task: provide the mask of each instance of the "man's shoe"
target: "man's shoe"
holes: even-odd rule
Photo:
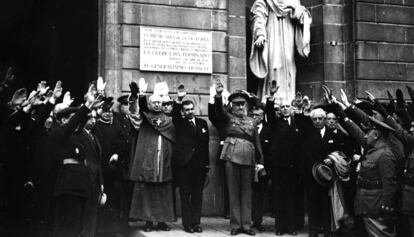
[[[293,230],[294,231],[287,231],[287,234],[292,235],[297,235],[297,232]]]
[[[252,228],[256,229],[257,231],[262,232],[266,230],[265,228],[261,223],[255,222],[254,224],[253,222]]]
[[[159,222],[157,227],[158,227],[159,230],[165,231],[169,231],[171,230],[169,226],[164,222]]]
[[[146,232],[151,232],[153,228],[153,223],[151,222],[146,222],[146,224],[145,224],[143,229],[145,233]]]
[[[233,235],[238,235],[240,233],[239,229],[231,229],[230,234]]]
[[[185,226],[184,229],[185,232],[190,233],[194,233],[194,229],[190,226]]]
[[[201,233],[202,231],[202,227],[201,229],[200,225],[194,225],[193,228],[194,232]]]
[[[276,230],[275,233],[277,236],[280,236],[284,234],[284,232],[279,230]]]
[[[243,231],[245,234],[253,236],[255,235],[255,232],[251,229],[247,229]]]

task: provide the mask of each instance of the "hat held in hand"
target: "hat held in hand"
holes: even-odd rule
[[[328,166],[322,163],[315,163],[312,168],[312,174],[315,180],[321,185],[325,187],[328,187],[333,183],[334,179],[334,174],[331,168]]]

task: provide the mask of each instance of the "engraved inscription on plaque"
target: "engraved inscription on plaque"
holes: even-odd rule
[[[212,73],[212,33],[207,31],[183,30],[184,29],[165,28],[140,26],[140,70],[147,71],[162,71],[177,72],[200,73]]]

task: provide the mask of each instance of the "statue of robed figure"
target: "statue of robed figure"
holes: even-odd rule
[[[290,101],[295,97],[296,81],[295,48],[301,57],[308,57],[310,50],[310,27],[312,20],[310,13],[305,7],[301,5],[300,0],[256,0],[251,8],[253,40],[249,62],[251,70],[256,77],[260,79],[257,95],[262,97],[268,93],[269,81],[276,80],[279,87],[279,92],[281,97]]]

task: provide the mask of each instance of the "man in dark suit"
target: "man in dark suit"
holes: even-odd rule
[[[266,161],[270,168],[274,194],[275,199],[274,203],[275,207],[275,229],[276,235],[282,235],[287,232],[292,235],[296,235],[295,214],[302,203],[296,203],[295,198],[298,191],[298,164],[300,157],[300,133],[295,118],[292,113],[292,108],[289,102],[285,100],[280,102],[280,117],[276,117],[274,106],[274,95],[275,91],[271,89],[271,96],[267,99],[266,108],[266,113],[272,133],[269,149],[267,152]]]
[[[310,237],[318,236],[318,233],[322,231],[326,237],[331,236],[330,219],[330,199],[328,193],[328,187],[325,187],[316,182],[312,175],[312,168],[315,163],[322,162],[325,160],[328,154],[334,151],[342,150],[335,139],[335,135],[332,130],[325,126],[326,113],[322,108],[318,108],[311,111],[310,118],[301,114],[297,116],[299,129],[303,131],[302,154],[301,165],[302,175],[304,180],[307,199],[309,222],[309,229]]]
[[[252,227],[261,232],[266,230],[262,225],[263,213],[263,201],[265,197],[265,194],[268,181],[268,178],[263,169],[262,172],[258,172],[257,175],[255,173],[254,181],[252,187],[252,219],[253,223]],[[268,148],[270,140],[270,135],[271,131],[269,126],[264,120],[264,108],[261,104],[253,107],[250,112],[250,116],[256,121],[257,125],[257,129],[262,147],[264,158],[267,154],[266,152]],[[266,166],[266,162],[264,165]]]
[[[209,135],[207,121],[194,117],[194,103],[189,100],[182,101],[186,93],[182,87],[178,93],[178,101],[174,104],[172,114],[174,124],[177,132],[175,150],[173,157],[173,165],[176,170],[176,176],[180,192],[182,215],[182,221],[185,231],[190,233],[197,232],[202,232],[200,225],[201,212],[202,206],[202,194],[204,183],[209,167]]]
[[[80,132],[80,143],[84,150],[85,159],[85,164],[88,169],[91,182],[92,186],[91,191],[91,198],[86,202],[85,224],[83,232],[83,237],[94,237],[96,229],[97,222],[99,193],[104,191],[103,186],[102,163],[101,159],[102,153],[102,149],[99,142],[97,136],[91,131],[96,124],[97,116],[96,112],[92,110],[88,117],[87,121]]]

